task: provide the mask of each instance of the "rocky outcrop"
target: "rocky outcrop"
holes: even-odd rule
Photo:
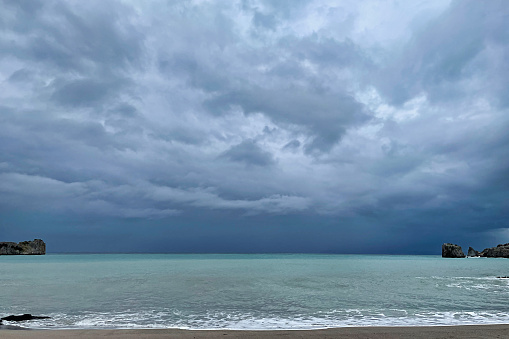
[[[44,255],[46,252],[46,244],[40,239],[35,239],[32,241],[24,241],[19,243],[9,242],[0,242],[0,255]]]
[[[458,245],[453,244],[449,243],[444,243],[442,246],[442,257],[447,258],[464,258],[465,254],[463,253],[462,248]]]
[[[483,249],[482,253],[477,251],[471,247],[469,247],[468,252],[468,257],[479,257],[502,258],[509,258],[509,243],[504,244],[500,244],[495,247]],[[449,258],[461,258],[465,257],[465,256],[460,246],[453,244],[447,243],[442,244],[442,257]]]
[[[496,257],[509,258],[509,243],[505,243],[507,244],[501,244],[495,247],[484,249],[481,253],[480,251],[479,256],[484,257]]]
[[[476,257],[480,256],[480,252],[477,251],[471,247],[469,247],[467,255],[469,257]]]

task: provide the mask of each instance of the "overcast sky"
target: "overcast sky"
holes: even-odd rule
[[[509,6],[505,0],[295,1],[13,1],[1,2],[0,19],[0,242],[44,238],[50,251],[249,252],[422,253],[439,254],[443,241],[481,249],[509,241]]]

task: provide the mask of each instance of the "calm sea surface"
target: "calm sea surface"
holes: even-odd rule
[[[0,256],[0,316],[26,313],[51,316],[51,319],[28,322],[26,326],[34,328],[142,328],[239,329],[303,329],[351,326],[392,326],[509,323],[509,279],[499,279],[495,277],[509,275],[509,260],[480,258],[446,259],[436,256],[300,255],[185,255],[163,254],[98,254],[64,255],[49,254],[45,256]]]

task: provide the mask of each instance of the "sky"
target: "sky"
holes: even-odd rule
[[[17,1],[1,1],[0,23],[0,241],[46,240],[48,252],[179,252],[250,253],[271,252],[440,254],[442,242],[451,242],[481,250],[509,240],[509,7],[505,0],[271,1],[258,0],[230,1]]]

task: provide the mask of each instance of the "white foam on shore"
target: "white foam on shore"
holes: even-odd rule
[[[385,310],[349,309],[347,310],[335,310],[324,312],[311,316],[302,315],[291,318],[279,317],[254,317],[248,314],[241,314],[218,312],[213,312],[202,315],[175,316],[175,311],[153,312],[135,312],[110,314],[104,313],[92,313],[80,315],[48,314],[52,318],[32,321],[22,325],[35,329],[164,329],[168,328],[202,330],[219,330],[223,329],[236,330],[306,330],[341,327],[392,326],[443,326],[464,325],[509,324],[509,312],[435,312],[431,311],[411,313],[405,310],[390,309]],[[14,323],[4,322],[6,326]]]

